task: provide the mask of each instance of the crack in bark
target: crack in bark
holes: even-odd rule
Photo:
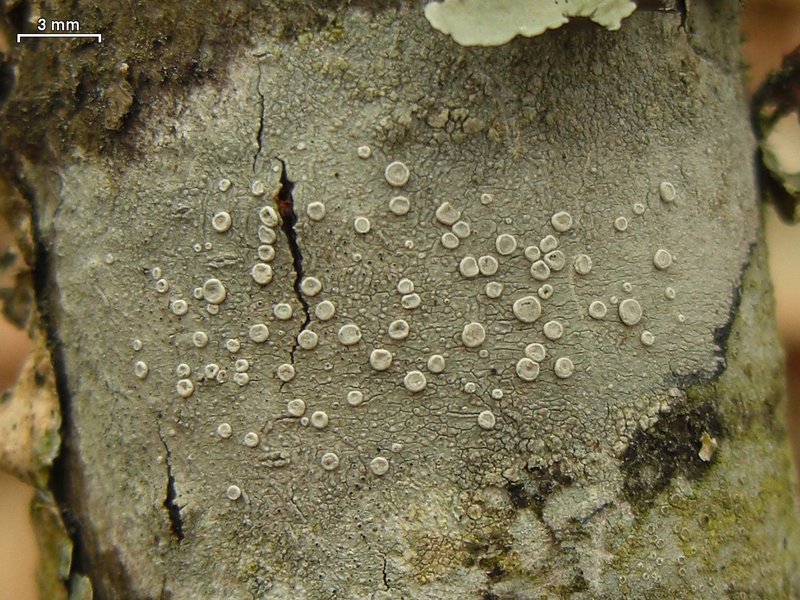
[[[688,14],[689,10],[688,0],[678,0],[678,9],[680,13],[681,17],[681,21],[680,26],[684,31],[687,31]]]
[[[293,286],[297,299],[302,305],[305,317],[300,329],[300,333],[306,329],[311,319],[310,307],[301,290],[301,283],[304,277],[303,258],[297,239],[295,227],[297,220],[292,193],[295,183],[288,178],[286,164],[282,159],[278,158],[282,166],[280,181],[281,186],[276,194],[275,199],[280,214],[282,218],[282,229],[286,236],[292,259],[295,275]],[[290,352],[292,365],[293,365],[298,344],[296,337]]]
[[[256,164],[262,150],[262,135],[264,130],[266,107],[266,100],[264,95],[260,88],[261,84],[262,74],[260,64],[258,67],[258,76],[256,88],[256,92],[260,99],[260,114],[259,125],[256,134],[257,149],[254,154],[252,168],[254,174],[256,171]]]
[[[386,590],[390,590],[390,586],[388,582],[387,569],[387,560],[386,555],[382,554],[381,556],[383,561],[382,574],[383,583]]]
[[[72,544],[68,573],[64,579],[63,584],[68,593],[72,593],[73,574],[85,575],[93,581],[88,568],[90,563],[84,529],[76,499],[83,499],[80,490],[83,486],[82,473],[75,465],[80,463],[72,438],[75,427],[71,412],[72,396],[68,380],[64,345],[59,334],[54,303],[60,297],[53,273],[52,239],[42,229],[41,211],[33,189],[24,178],[22,165],[15,157],[9,161],[8,172],[9,178],[25,202],[30,212],[30,231],[34,246],[33,262],[30,266],[32,284],[39,322],[44,334],[52,365],[61,416],[61,424],[59,430],[60,446],[58,454],[53,461],[49,488],[53,494],[66,530]],[[122,569],[117,563],[109,563],[109,571]]]
[[[585,525],[586,524],[600,513],[613,506],[613,502],[607,501],[596,507],[587,514],[581,517],[576,517],[575,521],[581,525]]]
[[[167,468],[167,485],[166,496],[163,505],[167,511],[170,521],[172,531],[180,543],[184,538],[183,523],[180,511],[180,507],[177,502],[177,494],[175,478],[173,474],[171,460],[171,452],[161,432],[160,426],[158,429],[158,435],[161,442],[165,449],[165,460]]]
[[[374,550],[375,553],[381,558],[382,562],[382,580],[386,591],[391,589],[387,571],[388,567],[388,560],[386,554],[378,550]],[[363,541],[371,552],[373,549],[372,545],[365,534],[363,532],[360,532],[360,536]]]
[[[752,263],[754,254],[757,248],[758,241],[754,239],[749,245],[746,258],[739,268],[738,278],[732,287],[731,302],[728,308],[728,314],[725,322],[714,329],[713,336],[714,343],[718,346],[715,352],[717,363],[713,370],[703,369],[686,374],[672,373],[667,377],[666,382],[669,387],[677,387],[683,391],[695,385],[700,385],[717,381],[727,369],[728,363],[728,342],[735,320],[738,315],[741,304],[746,274]]]

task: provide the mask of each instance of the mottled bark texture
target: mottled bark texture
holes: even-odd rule
[[[143,5],[103,2],[35,4],[32,15],[80,18],[84,31],[103,31],[104,42],[47,40],[15,46],[16,88],[3,107],[4,174],[33,211],[36,294],[51,343],[64,424],[53,486],[73,543],[72,596],[104,598],[483,599],[574,598],[788,598],[798,592],[798,531],[782,417],[782,360],[775,334],[753,165],[754,145],[742,82],[737,0],[703,0],[689,14],[636,11],[616,33],[583,22],[494,48],[463,48],[430,27],[417,3],[386,6],[326,3]],[[27,28],[19,3],[5,8],[6,19]]]

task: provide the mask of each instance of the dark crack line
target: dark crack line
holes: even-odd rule
[[[576,517],[576,521],[582,525],[586,524],[592,519],[599,514],[614,504],[609,501],[603,503],[595,508],[590,512],[582,517]]]
[[[390,586],[388,580],[387,568],[388,562],[386,556],[382,554],[381,556],[383,562],[382,573],[382,577],[384,585],[386,590],[390,590]]]
[[[295,279],[293,285],[296,297],[303,307],[305,318],[299,333],[306,329],[311,319],[311,313],[309,305],[302,292],[301,285],[304,276],[303,263],[303,257],[298,244],[295,226],[297,222],[297,217],[294,207],[294,202],[292,194],[295,183],[288,178],[286,164],[282,159],[278,159],[282,166],[280,181],[281,186],[275,197],[279,212],[282,218],[282,228],[286,236],[295,272]],[[296,337],[290,353],[292,365],[293,365],[298,344]]]
[[[750,243],[746,259],[740,266],[737,280],[732,287],[731,296],[731,301],[728,307],[728,314],[725,323],[715,328],[713,334],[713,339],[717,349],[714,353],[718,363],[711,369],[703,369],[686,374],[672,372],[666,379],[669,388],[674,386],[686,391],[690,386],[712,383],[718,380],[726,370],[728,365],[728,344],[732,329],[742,303],[746,274],[752,263],[758,242],[754,240]]]
[[[382,562],[382,579],[384,586],[386,590],[392,589],[389,583],[388,570],[388,561],[387,557],[385,553],[379,550],[375,550],[374,552],[381,558]],[[373,549],[372,545],[362,530],[360,536],[364,543],[371,552]]]
[[[677,4],[681,19],[680,28],[684,30],[684,31],[688,31],[687,27],[688,19],[688,14],[689,8],[687,0],[678,0]]]
[[[121,589],[130,584],[129,572],[119,556],[112,553],[103,555],[103,561],[99,560],[97,553],[100,546],[83,490],[87,488],[85,463],[78,440],[79,428],[72,410],[74,400],[69,379],[67,351],[60,335],[62,312],[59,302],[62,297],[56,277],[58,255],[55,248],[57,216],[63,205],[63,198],[59,200],[50,222],[53,230],[44,227],[45,220],[34,190],[23,176],[24,169],[17,156],[4,157],[2,166],[29,207],[31,220],[31,233],[34,243],[34,253],[31,268],[32,283],[40,326],[43,330],[50,356],[61,415],[59,433],[61,444],[52,466],[49,487],[72,545],[67,571],[61,579],[69,595],[75,590],[76,574],[88,577],[97,599],[113,592],[108,586],[112,576]]]
[[[163,504],[168,513],[171,524],[171,530],[180,543],[184,538],[183,523],[180,511],[180,507],[177,502],[176,480],[173,474],[171,460],[171,452],[161,432],[160,427],[157,426],[159,438],[165,450],[165,460],[167,468],[167,484],[166,497]]]
[[[10,179],[25,201],[30,211],[31,221],[31,232],[34,243],[34,255],[31,267],[32,284],[38,314],[50,356],[61,415],[61,425],[59,431],[61,446],[52,466],[50,487],[58,505],[61,517],[73,546],[66,585],[68,593],[72,591],[72,575],[76,573],[89,576],[89,560],[85,534],[81,520],[73,509],[76,491],[82,488],[80,460],[72,438],[76,429],[71,408],[73,401],[68,376],[66,352],[59,334],[57,318],[59,291],[55,281],[52,236],[46,235],[42,228],[40,210],[34,192],[22,175],[23,169],[19,160],[15,157],[9,160]]]
[[[262,135],[264,130],[266,109],[266,102],[265,97],[261,89],[261,84],[262,74],[260,64],[258,70],[258,75],[256,91],[260,99],[260,115],[259,126],[256,134],[257,150],[253,157],[252,169],[255,174],[257,162],[262,150]]]

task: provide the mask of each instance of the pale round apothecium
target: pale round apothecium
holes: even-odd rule
[[[408,198],[404,196],[397,196],[392,198],[389,202],[389,209],[393,214],[397,216],[401,216],[405,215],[409,212],[410,208],[410,202]]]
[[[276,318],[280,320],[288,320],[292,318],[293,314],[293,310],[291,306],[287,303],[277,303],[273,308],[273,313]]]
[[[261,244],[257,249],[257,254],[259,259],[264,262],[270,262],[274,260],[275,256],[275,250],[273,246],[268,244]]]
[[[353,407],[361,405],[364,399],[363,393],[358,390],[349,390],[346,396],[346,400],[348,405]]]
[[[369,360],[371,367],[377,371],[386,371],[391,366],[392,360],[392,354],[388,350],[382,349],[376,349],[371,352]]]
[[[272,244],[276,241],[277,237],[275,230],[264,225],[260,225],[257,232],[260,241],[265,244]]]
[[[485,341],[486,333],[484,328],[480,323],[472,322],[465,325],[462,331],[461,338],[464,345],[469,348],[474,348],[481,345]]]
[[[313,331],[307,329],[302,331],[298,334],[296,339],[299,347],[306,350],[311,350],[317,347],[319,340],[318,334]]]
[[[212,216],[212,227],[216,232],[221,233],[227,232],[231,228],[232,222],[231,217],[229,213],[225,211],[221,211]]]
[[[486,410],[479,413],[477,420],[478,424],[481,428],[486,430],[490,430],[494,428],[496,423],[496,417],[490,410]]]
[[[308,276],[303,279],[300,285],[301,292],[307,296],[313,297],[319,294],[322,290],[323,286],[319,279],[315,277]]]
[[[347,346],[357,344],[361,339],[362,335],[359,327],[354,324],[346,324],[339,328],[337,335],[340,343]]]
[[[287,412],[290,416],[295,417],[302,417],[305,412],[306,408],[305,402],[301,399],[292,399],[287,404]]]
[[[203,348],[207,346],[209,340],[208,336],[205,332],[201,331],[196,331],[192,336],[192,340],[195,347],[199,348]]]
[[[409,279],[404,277],[399,280],[396,288],[398,293],[403,294],[408,294],[414,292],[415,288],[413,281]]]
[[[325,217],[326,213],[326,207],[322,202],[316,201],[309,204],[306,209],[306,213],[311,220],[316,221],[320,221]]]
[[[326,452],[321,458],[320,463],[324,470],[331,471],[337,469],[340,461],[338,456],[332,452]]]
[[[441,243],[444,248],[451,250],[457,248],[460,244],[460,239],[454,233],[450,232],[444,232],[441,237]]]
[[[398,161],[394,161],[387,166],[384,173],[386,181],[392,186],[397,187],[402,187],[408,182],[410,175],[410,169],[402,162]]]
[[[407,321],[403,319],[398,319],[391,322],[388,328],[388,334],[391,339],[396,340],[402,340],[407,338],[410,332],[410,327]]]
[[[317,305],[314,310],[315,315],[318,319],[322,321],[326,321],[332,319],[335,315],[336,310],[334,305],[331,301],[325,300]]]
[[[272,267],[268,264],[264,263],[256,263],[251,270],[251,276],[256,283],[260,285],[266,285],[272,281],[273,275]]]
[[[643,313],[640,305],[637,300],[630,298],[621,301],[618,307],[618,312],[620,319],[625,325],[630,326],[636,325],[641,320]]]
[[[520,322],[531,323],[535,321],[540,317],[542,311],[540,301],[533,296],[525,296],[515,301],[512,308],[514,314]]]
[[[540,370],[540,365],[529,357],[523,357],[516,363],[516,372],[519,378],[525,381],[533,381],[538,377]]]
[[[211,278],[205,281],[202,287],[203,299],[210,304],[221,304],[226,298],[227,294],[226,289],[219,279]]]
[[[313,428],[319,429],[323,429],[327,427],[329,423],[329,418],[328,414],[324,411],[316,411],[311,415],[310,422]]]
[[[258,323],[249,327],[248,336],[253,342],[258,343],[262,343],[266,341],[269,337],[270,332],[268,326],[263,323]]]
[[[368,218],[363,216],[359,216],[354,219],[353,224],[354,228],[357,233],[364,234],[368,233],[371,229],[371,223]]]
[[[526,356],[534,361],[539,362],[543,361],[547,357],[546,348],[542,344],[534,342],[526,346],[524,351]]]
[[[435,212],[435,215],[438,221],[444,225],[451,226],[459,220],[461,216],[461,211],[457,210],[450,202],[445,201],[439,206]]]
[[[427,385],[427,380],[424,374],[419,371],[414,370],[407,373],[404,378],[404,384],[407,390],[413,393],[422,391]]]
[[[462,276],[466,278],[474,278],[480,273],[480,269],[477,260],[472,256],[466,256],[460,261],[459,266],[459,271]]]
[[[427,361],[427,367],[430,372],[435,374],[442,373],[446,366],[446,361],[443,355],[438,354],[434,354],[429,357]]]
[[[495,247],[499,254],[504,255],[510,255],[516,250],[517,244],[516,239],[512,235],[504,233],[498,236],[495,241]]]

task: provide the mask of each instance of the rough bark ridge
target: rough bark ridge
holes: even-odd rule
[[[19,55],[22,66],[44,61],[61,73],[77,63],[115,65],[120,78],[137,72],[144,89],[130,83],[123,103],[90,104],[74,116],[106,127],[97,138],[78,137],[67,121],[54,136],[45,126],[5,170],[35,212],[40,304],[49,321],[65,427],[58,489],[76,543],[73,591],[93,588],[96,597],[416,598],[790,597],[797,593],[797,521],[779,412],[782,388],[753,174],[753,144],[740,77],[736,1],[700,6],[683,29],[680,14],[633,14],[618,33],[582,24],[497,48],[464,49],[431,30],[418,6],[331,9],[313,23],[300,2],[281,15],[269,8],[207,23],[204,43],[215,46],[235,21],[236,41],[207,61],[207,77],[188,86],[154,80],[152,65],[125,44]],[[20,119],[4,143],[19,139],[32,90],[23,88],[5,110]],[[187,64],[178,34],[163,44],[176,65]]]

